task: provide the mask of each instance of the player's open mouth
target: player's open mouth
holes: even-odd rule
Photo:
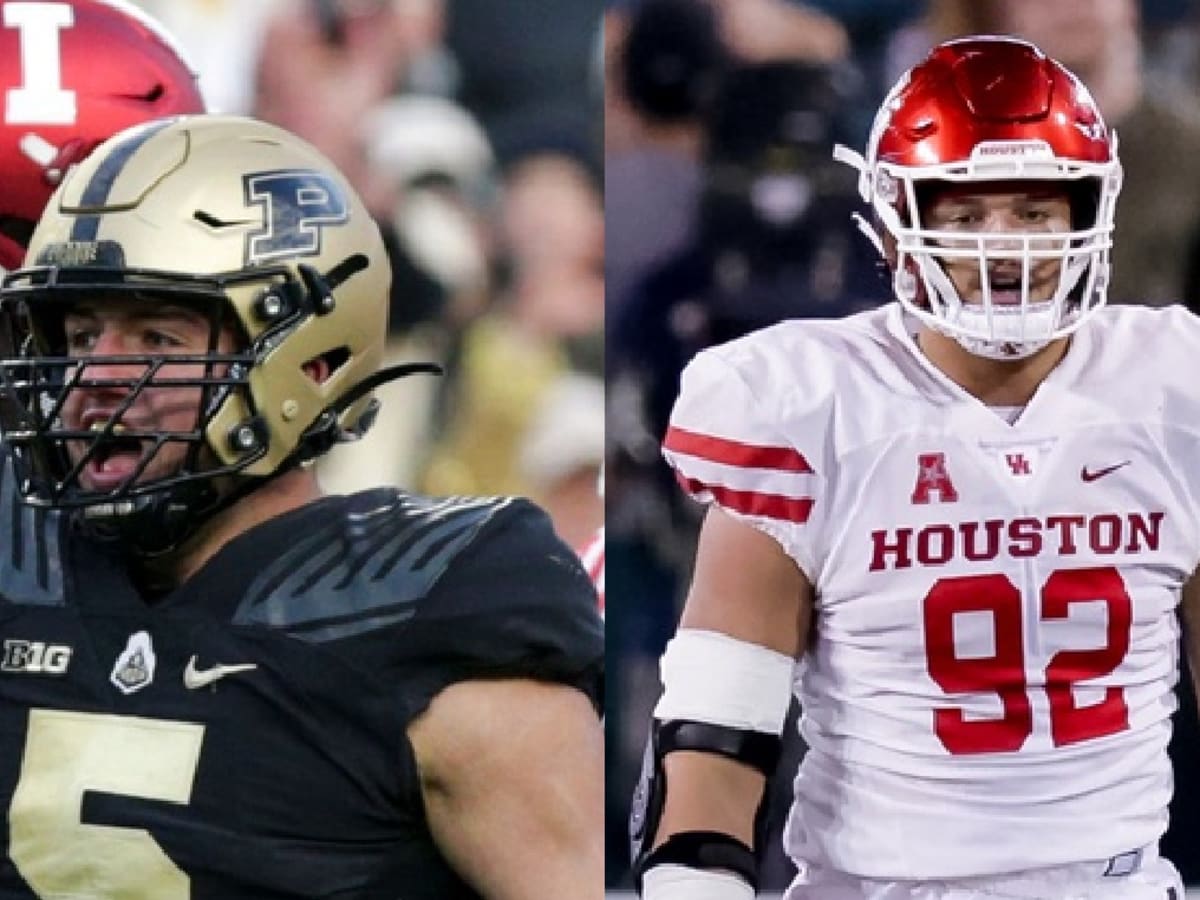
[[[145,439],[124,436],[125,425],[114,425],[110,435],[98,437],[91,454],[84,467],[83,479],[89,488],[97,490],[112,490],[124,484],[133,474],[141,463],[147,448]],[[108,423],[96,422],[90,427],[93,432],[103,432]]]
[[[991,303],[1002,306],[1012,306],[1021,304],[1021,277],[1017,275],[991,275],[988,279]]]

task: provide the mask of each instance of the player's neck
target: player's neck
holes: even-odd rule
[[[1040,384],[1059,363],[1067,351],[1069,339],[1063,338],[1055,341],[1028,357],[1017,360],[996,360],[972,354],[954,339],[931,329],[923,328],[918,336],[918,344],[928,359],[954,382],[988,406],[1009,407],[1024,406],[1030,401]]]
[[[282,475],[250,493],[213,517],[193,536],[176,550],[147,564],[139,574],[142,582],[156,587],[158,591],[164,593],[187,581],[227,543],[248,530],[271,519],[319,499],[322,493],[314,470],[310,468],[297,468]]]

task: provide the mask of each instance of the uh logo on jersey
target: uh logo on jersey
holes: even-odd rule
[[[321,252],[322,232],[325,227],[345,224],[349,218],[349,204],[345,192],[335,179],[316,170],[288,169],[253,173],[243,175],[243,188],[247,206],[259,206],[265,223],[262,228],[247,235],[244,256],[247,264],[258,264],[277,259],[316,255]]]

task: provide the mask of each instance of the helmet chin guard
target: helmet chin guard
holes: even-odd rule
[[[858,169],[860,194],[875,214],[875,225],[858,216],[859,225],[889,262],[897,300],[926,326],[952,337],[973,354],[996,359],[1020,359],[1073,332],[1107,301],[1115,205],[1122,181],[1115,134],[1109,133],[1089,92],[1072,74],[1029,44],[1014,39],[989,37],[953,41],[940,46],[895,84],[875,118],[865,156],[839,145],[834,157]],[[1027,230],[976,232],[930,228],[923,220],[923,203],[933,188],[994,188],[1011,184],[1014,193],[1044,184],[1061,188],[1071,201],[1071,229],[1059,232]],[[978,266],[979,298],[962,298],[947,271],[947,264],[961,265],[966,260]],[[1018,278],[1012,289],[994,290],[991,272],[1001,266]],[[1049,260],[1058,263],[1056,276],[1042,275]]]

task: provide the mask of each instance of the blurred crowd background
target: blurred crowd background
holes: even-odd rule
[[[603,453],[603,146],[602,7],[593,0],[134,0],[171,30],[198,71],[204,97],[213,111],[251,115],[281,125],[313,143],[349,177],[382,228],[394,271],[388,362],[428,360],[444,364],[446,377],[406,379],[378,390],[384,407],[367,438],[322,460],[321,477],[328,491],[343,492],[385,483],[437,494],[519,494],[533,497],[549,510],[562,537],[575,548],[584,545],[604,519],[597,485]]]
[[[831,145],[840,141],[862,150],[875,111],[894,80],[942,40],[970,33],[1007,33],[1031,40],[1083,78],[1118,135],[1126,179],[1118,213],[1111,302],[1200,306],[1200,14],[1188,0],[608,0],[604,13],[607,391],[608,795],[608,886],[628,887],[627,813],[659,684],[656,663],[681,609],[701,510],[679,491],[657,452],[684,363],[700,349],[787,317],[839,317],[892,299],[876,253],[849,218],[859,205],[853,171],[831,160]],[[1183,675],[1173,748],[1178,789],[1164,850],[1194,886],[1200,883],[1200,784],[1195,701]],[[780,890],[791,877],[777,840],[801,748],[793,730],[780,777],[770,786],[772,835],[764,888]]]

